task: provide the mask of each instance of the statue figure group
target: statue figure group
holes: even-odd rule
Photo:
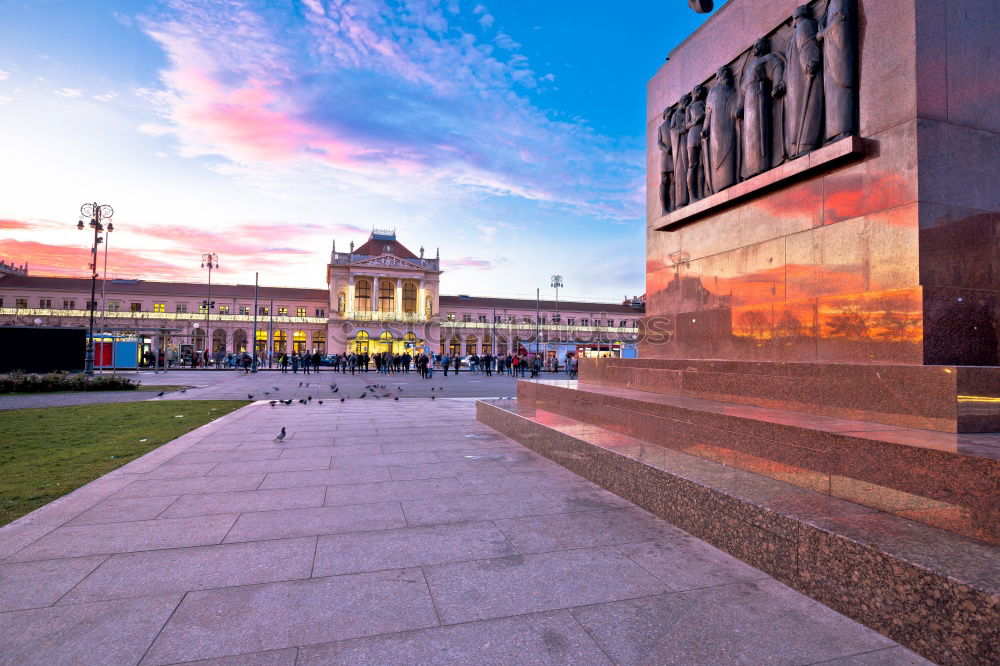
[[[817,20],[808,4],[797,7],[793,12],[790,37],[784,54],[772,52],[769,38],[758,39],[735,71],[728,66],[720,67],[709,90],[701,84],[665,110],[657,139],[661,157],[660,203],[664,214],[711,195],[854,132],[856,45],[854,25],[854,0],[828,0],[825,13]]]

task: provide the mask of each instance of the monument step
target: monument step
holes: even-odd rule
[[[1000,434],[955,434],[831,417],[567,381],[520,382],[517,401],[524,406],[532,406],[657,445],[721,463],[989,543],[1000,546]]]
[[[478,401],[478,420],[614,493],[756,567],[834,609],[942,664],[1000,663],[1000,548],[880,511],[657,444],[518,401]]]
[[[579,380],[594,384],[750,405],[947,432],[1000,432],[1000,367],[879,364],[848,364],[687,359],[633,359],[604,358],[581,360]]]

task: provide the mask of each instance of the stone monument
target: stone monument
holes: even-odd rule
[[[647,87],[647,304],[638,359],[583,359],[578,382],[520,381],[517,404],[479,402],[479,419],[567,467],[939,663],[1000,663],[1000,254],[1000,84],[1000,4],[993,0],[730,0],[672,52]]]

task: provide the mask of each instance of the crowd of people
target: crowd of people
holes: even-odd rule
[[[496,355],[486,353],[481,355],[473,354],[464,359],[460,355],[418,353],[414,354],[385,352],[370,354],[366,352],[335,354],[326,358],[318,352],[280,352],[271,358],[280,372],[297,374],[300,370],[305,374],[319,372],[321,365],[329,365],[334,372],[351,373],[373,371],[382,374],[409,373],[412,369],[424,378],[431,378],[436,370],[448,376],[450,372],[457,374],[466,363],[470,373],[490,376],[494,374],[519,377],[537,377],[543,372],[557,373],[562,371],[571,378],[577,377],[578,361],[575,354],[567,353],[562,364],[556,355],[532,354],[522,350],[518,354]],[[255,360],[259,368],[269,363],[262,357],[253,358],[248,352],[221,354],[216,361],[216,367],[228,367],[250,373]],[[190,360],[185,359],[193,367],[208,367],[207,353],[195,352]],[[158,361],[162,364],[165,360],[162,350]]]

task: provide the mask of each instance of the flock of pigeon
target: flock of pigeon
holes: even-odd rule
[[[370,396],[375,399],[384,399],[392,397],[394,401],[398,401],[400,396],[391,394],[386,385],[370,384],[364,387],[365,391],[357,399],[364,399]],[[273,409],[278,403],[289,405],[293,403],[292,399],[273,399],[268,402]],[[273,441],[282,442],[286,435],[286,430],[284,426]],[[308,394],[307,398],[298,400],[299,404],[308,405],[313,401],[313,396]],[[335,394],[339,392],[339,387],[335,383],[330,385],[331,392]],[[351,396],[339,397],[341,403],[349,400]],[[255,395],[248,393],[247,400],[253,400]],[[281,391],[278,386],[270,387],[276,392]],[[322,399],[316,399],[319,405],[325,404]],[[402,386],[397,386],[397,392],[403,392]],[[439,386],[438,391],[444,392],[444,386]],[[271,395],[269,391],[264,391],[265,396]],[[303,387],[303,382],[299,382],[299,388]],[[310,383],[305,383],[304,387],[309,387]],[[431,396],[432,400],[436,400],[436,396]],[[431,392],[436,390],[431,386]]]
[[[370,384],[365,386],[358,399],[364,399],[370,396],[374,399],[386,399],[391,397],[395,401],[399,401],[399,396],[394,394],[383,384]],[[274,408],[277,404],[292,405],[295,399],[270,399],[269,404]],[[297,400],[299,404],[307,405],[313,402],[313,396],[309,394],[306,398]],[[339,387],[335,383],[330,385],[331,392],[335,394],[339,392]],[[254,400],[254,394],[247,393],[247,400]],[[342,403],[351,398],[351,396],[338,398]],[[324,404],[324,400],[318,398],[316,402],[320,405]],[[277,392],[281,389],[276,386],[272,386],[273,391]],[[402,386],[397,386],[397,392],[403,392]],[[444,386],[439,386],[438,391],[444,392]],[[264,391],[264,396],[269,396],[272,392]],[[299,382],[299,387],[303,387],[303,382]],[[309,387],[310,383],[305,383],[304,387]],[[431,396],[432,401],[437,396]],[[430,391],[435,392],[433,386]]]

